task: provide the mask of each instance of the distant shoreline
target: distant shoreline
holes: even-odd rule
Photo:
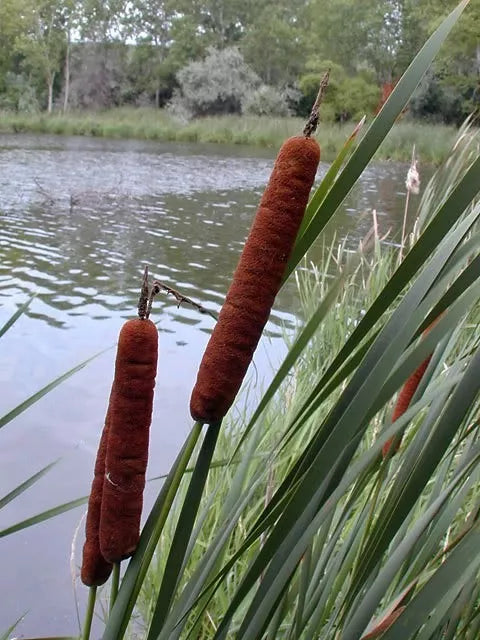
[[[56,113],[49,115],[45,113],[32,114],[0,112],[0,133],[37,133],[99,137],[118,139],[135,139],[176,142],[238,144],[266,147],[274,149],[278,148],[286,137],[300,133],[304,123],[300,118],[279,118],[244,116],[213,116],[181,123],[164,111],[144,108],[118,108],[102,111],[74,111],[66,114]],[[456,133],[455,127],[429,124],[405,120],[395,126],[375,157],[380,160],[389,160],[409,162],[414,144],[420,163],[439,164],[447,155],[454,142]],[[333,159],[356,125],[351,122],[342,124],[321,123],[317,136],[322,149],[322,159],[328,161]]]

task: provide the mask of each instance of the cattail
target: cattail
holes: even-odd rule
[[[292,137],[284,143],[278,155],[268,184],[262,198],[217,322],[200,365],[196,383],[192,393],[190,405],[191,415],[196,420],[207,424],[221,420],[232,404],[244,378],[282,282],[283,275],[303,217],[320,158],[319,145],[307,135]]]
[[[109,412],[107,415],[98,450],[94,471],[94,477],[88,504],[88,508],[86,522],[86,539],[83,549],[83,558],[81,570],[81,579],[84,584],[88,586],[99,586],[105,583],[109,577],[112,570],[112,564],[104,559],[100,551],[99,536],[100,517],[105,469],[105,460],[109,427]]]
[[[120,332],[111,397],[108,413],[109,423],[101,508],[99,537],[101,554],[108,561],[114,563],[132,555],[138,543],[148,454],[149,437],[158,352],[158,332],[156,326],[149,319],[138,318],[125,322]]]
[[[428,366],[433,355],[433,353],[427,357],[411,375],[407,380],[401,390],[396,403],[392,417],[392,423],[399,419],[407,410]],[[394,438],[390,438],[384,445],[382,449],[383,459],[387,456],[390,450]],[[423,332],[423,336],[426,336],[442,316],[438,316]],[[395,448],[395,453],[399,450],[401,443],[401,438],[399,438]]]

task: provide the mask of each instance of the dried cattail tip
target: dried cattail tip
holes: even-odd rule
[[[149,431],[152,412],[158,350],[158,332],[156,327],[149,319],[134,319],[126,322],[120,332],[109,412],[110,417],[100,520],[100,547],[103,557],[113,563],[132,555],[138,543],[147,463],[148,459]]]
[[[275,298],[281,285],[286,266],[303,217],[320,158],[320,150],[316,141],[307,137],[300,136],[288,139],[283,145],[277,157],[271,177],[262,198],[219,317],[202,359],[190,403],[191,414],[194,419],[206,423],[213,423],[222,419],[232,404],[242,382],[270,313]]]
[[[105,469],[105,459],[107,446],[109,425],[109,415],[108,413],[98,449],[94,472],[94,477],[89,498],[86,522],[86,539],[83,549],[83,556],[81,570],[81,580],[87,586],[99,586],[105,583],[109,577],[112,570],[112,564],[105,560],[100,551],[99,536],[100,517]]]
[[[415,159],[411,165],[408,171],[406,181],[406,187],[409,192],[418,195],[420,190],[420,176],[417,167],[417,163]]]

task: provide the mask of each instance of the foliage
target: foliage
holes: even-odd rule
[[[43,113],[29,114],[16,114],[8,112],[0,112],[0,132],[26,132],[118,138],[134,138],[147,140],[254,145],[274,149],[278,149],[286,137],[300,134],[305,122],[303,118],[242,115],[215,116],[183,121],[164,110],[122,107],[105,111],[72,111],[66,115],[56,114],[47,118]],[[456,134],[456,128],[402,120],[394,126],[377,153],[376,159],[409,162],[414,143],[423,164],[439,164],[448,154]],[[335,158],[352,128],[351,124],[327,123],[322,108],[320,129],[321,133],[322,159],[328,161]]]
[[[281,0],[128,0],[40,0],[3,0],[0,4],[0,94],[7,94],[2,104],[15,104],[4,81],[6,72],[27,75],[41,108],[78,106],[101,107],[130,104],[164,106],[177,87],[176,74],[193,62],[202,62],[210,46],[220,50],[237,47],[250,67],[263,83],[280,91],[312,73],[324,73],[312,61],[331,60],[342,77],[348,76],[361,104],[350,105],[345,111],[337,102],[334,109],[328,106],[331,119],[357,114],[373,104],[373,84],[379,92],[383,84],[394,82],[406,68],[413,54],[455,5],[455,0],[365,0],[312,0],[308,2]],[[478,36],[480,20],[480,0],[471,0],[465,16],[455,28],[455,35],[432,70],[444,99],[427,99],[428,108],[414,110],[415,118],[437,109],[433,117],[437,121],[458,123],[478,105]],[[306,113],[310,87],[304,87],[304,97],[298,115]],[[74,50],[76,59],[69,69],[69,55]],[[75,89],[70,97],[70,82]],[[91,79],[97,90],[91,91]],[[332,91],[336,72],[332,76]],[[359,75],[365,82],[356,81]]]
[[[432,72],[424,79],[412,99],[410,107],[411,112],[414,117],[432,121],[459,125],[467,116],[478,108],[480,97],[475,97],[477,92],[477,80],[473,77],[463,76],[455,77],[451,75],[448,84],[437,74]]]
[[[319,80],[323,69],[331,68],[331,79],[322,108],[322,118],[327,121],[335,121],[358,120],[364,115],[373,113],[380,97],[380,93],[377,86],[367,74],[359,74],[353,77],[349,76],[343,67],[329,60],[320,60],[314,57],[308,63],[309,72],[300,78],[299,85],[302,95],[298,110],[305,117],[309,111],[309,105],[313,104],[318,90]]]
[[[177,74],[179,90],[173,98],[171,108],[174,112],[180,108],[193,116],[201,116],[228,113],[240,113],[243,102],[251,91],[259,84],[259,78],[245,62],[238,49],[234,47],[218,50],[210,47],[204,60],[191,63]]]
[[[284,117],[290,115],[290,110],[285,96],[279,91],[273,87],[266,85],[261,85],[257,89],[246,95],[242,102],[242,112],[249,115],[266,116],[271,116]]]
[[[0,94],[0,108],[11,111],[19,111],[23,113],[36,113],[41,109],[37,99],[35,88],[31,86],[27,76],[23,74],[15,74],[9,71],[5,76],[4,80],[5,84],[5,92]]]
[[[302,61],[305,57],[304,33],[301,28],[302,9],[295,3],[289,6],[281,2],[272,6],[269,2],[255,21],[249,28],[241,44],[246,60],[261,78],[265,84],[281,87],[290,83],[302,72]]]

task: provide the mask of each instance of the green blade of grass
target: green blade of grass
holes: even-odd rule
[[[66,512],[84,504],[88,501],[88,496],[86,496],[63,504],[35,515],[18,523],[0,531],[0,538],[10,535],[24,529],[32,526]]]
[[[10,640],[11,633],[13,632],[18,625],[24,618],[26,614],[24,614],[13,624],[0,636],[0,640]]]
[[[10,492],[0,499],[0,509],[6,506],[7,504],[20,495],[34,484],[50,470],[54,466],[59,462],[57,460],[49,464],[39,471],[33,475]]]
[[[6,414],[0,417],[0,429],[17,417],[26,410],[37,402],[43,397],[69,378],[82,369],[95,359],[113,347],[111,346],[95,354],[58,377],[53,380],[37,392],[32,395]]]
[[[28,308],[32,301],[36,297],[34,293],[27,301],[20,306],[17,310],[7,321],[0,329],[0,339],[12,326],[25,312]]]
[[[480,564],[480,523],[477,523],[460,542],[441,565],[430,579],[420,590],[408,605],[405,610],[382,637],[382,640],[403,640],[412,636],[425,621],[427,614],[434,611],[431,615],[438,617],[444,615],[444,609],[440,612],[438,604],[448,592],[454,593],[457,585],[459,590],[476,572]]]
[[[148,634],[147,640],[155,640],[159,637],[169,610],[180,575],[180,570],[184,562],[185,554],[197,514],[209,470],[210,463],[214,452],[221,424],[218,422],[209,426],[193,472],[171,545],[165,568],[163,579],[161,584]]]

